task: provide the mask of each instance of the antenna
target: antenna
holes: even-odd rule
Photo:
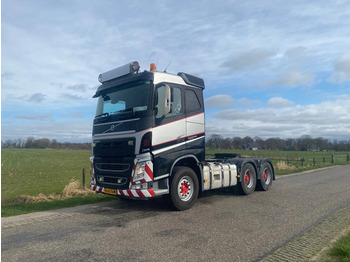
[[[171,63],[171,61],[170,61],[167,66],[163,72],[167,73],[167,70]]]

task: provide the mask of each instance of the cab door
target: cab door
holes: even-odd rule
[[[161,83],[156,86],[155,95],[155,126],[153,130],[152,142],[152,146],[154,150],[161,149],[181,149],[181,146],[185,146],[183,142],[185,141],[186,133],[186,125],[184,109],[183,102],[183,94],[182,87],[180,86],[165,83]]]

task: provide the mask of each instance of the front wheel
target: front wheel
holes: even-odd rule
[[[174,175],[171,183],[170,192],[170,198],[172,206],[176,209],[180,211],[190,209],[194,204],[198,196],[199,190],[199,185],[197,176],[195,172],[191,168],[185,167],[175,167],[174,170]]]

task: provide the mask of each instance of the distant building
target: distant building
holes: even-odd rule
[[[308,150],[309,151],[320,151],[320,147],[314,144],[313,145],[312,144]]]
[[[260,145],[259,144],[254,142],[255,143],[250,143],[243,145],[243,149],[255,151],[261,149]]]

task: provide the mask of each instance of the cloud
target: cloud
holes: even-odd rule
[[[36,93],[32,95],[28,98],[28,100],[26,101],[36,103],[40,103],[44,101],[46,96],[47,95],[45,95],[41,93]]]
[[[299,46],[297,47],[293,47],[289,49],[285,52],[285,56],[291,59],[296,59],[300,58],[304,56],[307,49],[306,47]]]
[[[254,49],[247,52],[237,56],[224,62],[221,66],[227,68],[227,70],[232,71],[230,70],[236,71],[245,70],[264,63],[270,58],[275,55],[275,53],[271,51],[263,49]]]
[[[34,115],[29,115],[19,114],[21,115],[16,115],[15,118],[20,119],[30,120],[45,121],[52,120],[52,114],[48,114]]]
[[[228,95],[216,95],[205,99],[205,104],[206,108],[224,109],[229,108],[233,105],[233,101],[234,101],[232,97]]]
[[[12,79],[14,74],[9,72],[3,72],[5,73],[1,73],[1,79],[3,80],[8,79]]]
[[[83,100],[84,98],[80,96],[67,93],[64,93],[63,95],[62,93],[62,97],[66,99],[73,100]]]
[[[333,100],[323,102],[318,104],[302,105],[294,105],[288,100],[277,97],[270,100],[270,105],[287,104],[287,107],[275,107],[260,108],[252,110],[241,110],[233,109],[217,112],[210,116],[207,116],[206,123],[207,133],[221,133],[222,135],[231,137],[238,136],[243,137],[247,135],[254,137],[257,136],[264,138],[274,137],[287,138],[292,138],[299,137],[306,134],[316,137],[323,137],[329,139],[349,140],[350,134],[350,115],[347,113],[350,112],[350,95],[343,95],[337,97]]]
[[[276,107],[274,108],[287,107],[295,105],[293,104],[295,103],[287,99],[285,99],[281,97],[273,97],[268,100],[267,105],[269,107]]]
[[[242,98],[240,99],[234,100],[234,106],[237,107],[253,107],[259,105],[261,102],[258,100],[250,100],[246,98]]]
[[[87,84],[74,84],[76,85],[71,85],[67,87],[68,89],[76,91],[84,92],[88,89],[86,85]]]
[[[279,86],[286,87],[295,87],[307,85],[311,85],[315,81],[315,77],[313,73],[305,74],[302,73],[298,71],[291,70],[283,74],[278,78],[273,80],[269,80],[264,82],[259,86],[264,87],[275,87]]]
[[[17,123],[4,123],[2,126],[2,133],[1,131],[2,140],[22,138],[23,139],[32,136],[36,138],[41,138],[56,139],[62,142],[90,142],[91,140],[92,120],[75,120],[73,121],[48,121],[44,122],[40,121],[32,121],[28,123],[23,122]]]
[[[2,75],[2,106],[13,115],[30,115],[34,103],[40,106],[40,112],[52,112],[54,116],[63,117],[67,110],[87,113],[80,108],[94,111],[96,102],[91,98],[98,83],[97,78],[98,74],[137,59],[143,70],[148,70],[149,63],[159,60],[158,68],[163,71],[171,61],[168,71],[174,73],[181,71],[205,78],[207,89],[217,88],[221,95],[228,95],[225,100],[219,97],[207,99],[206,103],[216,109],[226,109],[244,107],[258,108],[261,104],[253,99],[275,96],[292,97],[299,89],[288,90],[279,87],[296,87],[315,84],[307,96],[302,97],[300,103],[305,104],[323,99],[319,92],[336,94],[349,93],[349,88],[345,85],[328,87],[324,80],[331,75],[329,80],[336,84],[349,82],[348,57],[341,57],[349,48],[350,28],[348,24],[350,5],[349,1],[335,1],[326,3],[314,0],[289,2],[279,5],[270,0],[262,2],[242,1],[233,3],[229,1],[207,2],[199,4],[182,0],[172,3],[159,1],[155,3],[121,1],[117,6],[109,0],[92,1],[87,8],[81,0],[70,4],[64,1],[56,1],[54,6],[47,1],[32,1],[14,0],[2,2],[2,68],[7,70]],[[266,94],[258,87],[270,87],[272,93]],[[227,94],[248,98],[234,99]],[[248,124],[244,123],[234,123],[237,127]],[[269,107],[273,114],[276,107]],[[144,12],[150,8],[153,12]],[[177,16],[168,16],[175,12]],[[257,122],[266,127],[265,123]]]
[[[72,113],[68,113],[63,115],[64,117],[69,118],[84,118],[84,116],[82,112],[76,112]]]
[[[334,63],[334,67],[335,71],[328,80],[333,83],[341,83],[350,81],[350,53],[347,53],[338,58]]]

